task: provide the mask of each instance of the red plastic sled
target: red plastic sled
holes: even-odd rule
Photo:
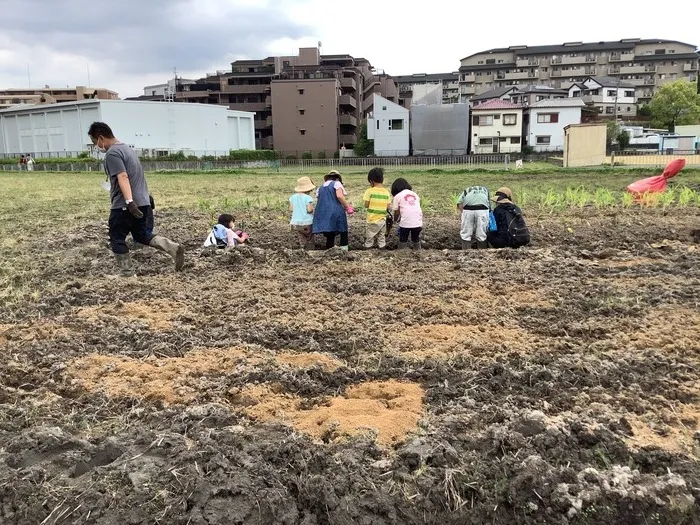
[[[666,167],[661,175],[651,177],[639,180],[631,184],[626,188],[629,193],[640,194],[662,192],[666,190],[668,178],[669,179],[677,175],[683,168],[686,162],[685,159],[677,159],[670,162]]]

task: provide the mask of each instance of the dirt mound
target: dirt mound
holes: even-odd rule
[[[239,364],[247,360],[248,356],[244,350],[236,348],[221,350],[206,349],[189,352],[184,357],[170,358],[160,358],[150,357],[145,360],[103,355],[92,355],[76,360],[68,366],[67,373],[78,380],[83,388],[92,392],[102,392],[111,397],[137,397],[160,401],[165,405],[188,402],[196,398],[199,393],[196,384],[197,378],[214,372],[233,373]]]
[[[173,321],[183,310],[183,306],[173,301],[161,300],[153,300],[149,301],[119,302],[110,304],[80,308],[77,313],[78,317],[94,322],[105,316],[112,322],[116,321],[122,324],[136,322],[145,324],[150,330],[170,330],[173,326]]]
[[[700,311],[679,306],[666,305],[653,308],[649,308],[640,322],[628,335],[630,344],[635,348],[642,350],[648,348],[661,349],[673,352],[687,350],[696,351],[700,350],[700,342],[697,331],[700,326]]]
[[[70,337],[72,333],[71,329],[52,322],[41,321],[31,324],[0,324],[0,345],[9,341],[27,342],[36,341],[51,340]]]
[[[327,355],[318,352],[304,353],[297,353],[283,352],[275,355],[275,361],[292,366],[292,367],[301,369],[310,368],[318,366],[328,372],[332,372],[343,366],[342,362]]]
[[[255,404],[245,409],[246,413],[257,420],[280,422],[291,424],[298,430],[325,441],[361,434],[375,434],[377,442],[386,445],[395,443],[404,439],[409,432],[416,430],[423,408],[424,390],[419,384],[392,381],[370,382],[350,387],[346,390],[345,395],[332,397],[322,404],[307,408],[299,397],[278,392],[279,386],[254,386],[245,388],[233,394],[239,401],[244,400]]]
[[[501,349],[505,351],[525,350],[537,340],[521,328],[508,328],[497,326],[491,326],[487,323],[479,325],[460,326],[437,324],[411,327],[391,336],[392,342],[406,355],[416,357],[443,357],[447,354],[486,351]]]

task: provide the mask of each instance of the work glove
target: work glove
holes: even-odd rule
[[[127,204],[127,208],[128,210],[135,218],[140,219],[144,217],[144,215],[134,201],[132,201]]]

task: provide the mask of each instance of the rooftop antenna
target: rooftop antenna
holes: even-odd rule
[[[87,73],[88,87],[91,87],[90,70],[89,65],[89,61],[86,65],[87,69]]]
[[[27,64],[27,68],[28,84],[28,88],[31,88],[31,80],[30,69],[29,64]]]

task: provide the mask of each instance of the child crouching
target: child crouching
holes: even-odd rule
[[[248,234],[241,231],[234,231],[235,225],[235,217],[229,214],[223,214],[219,216],[217,224],[214,226],[204,242],[204,247],[215,247],[230,250],[245,243],[248,238]]]

